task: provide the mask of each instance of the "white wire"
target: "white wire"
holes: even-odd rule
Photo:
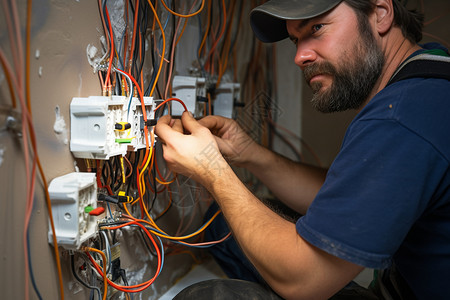
[[[128,105],[124,105],[124,107],[128,107],[127,116],[127,121],[128,123],[129,111],[131,109],[129,109],[133,96],[133,89],[134,87],[131,79],[127,74],[120,70],[116,68],[114,68],[114,71],[116,71],[123,75],[127,78],[129,90],[130,92],[129,102]]]
[[[106,273],[108,274],[111,269],[112,264],[111,259],[111,250],[109,240],[105,231],[101,231],[99,232],[103,235],[105,242],[105,248],[106,252],[105,254],[107,258],[107,263],[108,263],[106,267]]]

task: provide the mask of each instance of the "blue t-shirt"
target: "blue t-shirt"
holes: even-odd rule
[[[433,79],[413,78],[394,83],[378,93],[355,118],[347,130],[341,150],[329,170],[324,184],[306,214],[297,221],[297,231],[306,241],[331,254],[362,266],[378,269],[388,268],[393,264],[419,299],[450,299],[450,82],[444,79]]]

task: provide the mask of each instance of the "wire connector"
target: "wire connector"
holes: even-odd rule
[[[131,124],[127,122],[119,122],[115,124],[115,130],[120,131],[124,131],[130,129],[131,129]]]
[[[116,204],[121,203],[126,203],[131,202],[133,201],[133,197],[124,195],[126,193],[122,191],[117,194],[119,195],[111,195],[99,194],[98,196],[98,200],[100,201],[104,201]]]

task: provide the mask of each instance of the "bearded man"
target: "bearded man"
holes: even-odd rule
[[[295,62],[302,70],[306,80],[313,92],[312,106],[325,113],[355,109],[359,112],[348,128],[340,151],[328,171],[292,161],[253,142],[234,121],[212,115],[197,121],[188,113],[183,114],[181,120],[172,120],[169,116],[161,117],[155,131],[163,143],[165,160],[173,171],[190,176],[207,188],[219,205],[239,247],[248,259],[240,270],[230,256],[218,255],[218,260],[230,277],[254,281],[270,286],[266,293],[267,299],[327,299],[343,290],[366,267],[380,270],[373,289],[356,299],[450,299],[450,122],[450,81],[433,74],[424,75],[405,70],[417,60],[437,62],[448,69],[448,50],[437,44],[419,45],[423,19],[419,14],[409,11],[397,0],[272,0],[252,10],[251,23],[255,36],[264,42],[275,42],[289,37],[297,48]],[[228,162],[246,168],[267,185],[276,197],[302,215],[295,224],[287,221],[262,204],[235,175]],[[200,154],[208,146],[219,154],[215,164],[206,170],[198,167]],[[244,290],[240,284],[233,299],[239,299],[237,295]],[[223,299],[230,299],[230,294],[223,293]]]

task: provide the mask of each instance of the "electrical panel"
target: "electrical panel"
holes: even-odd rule
[[[68,249],[79,249],[81,244],[96,235],[97,227],[97,217],[103,212],[103,208],[97,207],[97,192],[96,175],[93,173],[80,173],[70,173],[52,180],[49,185],[48,189],[52,206],[52,211],[58,245]],[[49,243],[53,244],[53,234],[51,228],[49,228],[48,237]]]
[[[71,130],[70,149],[75,157],[79,158],[94,159],[101,159],[106,160],[113,156],[120,155],[125,155],[127,151],[135,151],[146,147],[144,132],[144,128],[149,120],[154,119],[154,102],[152,97],[144,97],[144,103],[148,120],[144,120],[143,116],[142,105],[139,99],[122,96],[91,96],[87,98],[76,97],[72,99],[70,106]],[[126,128],[117,128],[116,125],[121,126],[122,124]]]

